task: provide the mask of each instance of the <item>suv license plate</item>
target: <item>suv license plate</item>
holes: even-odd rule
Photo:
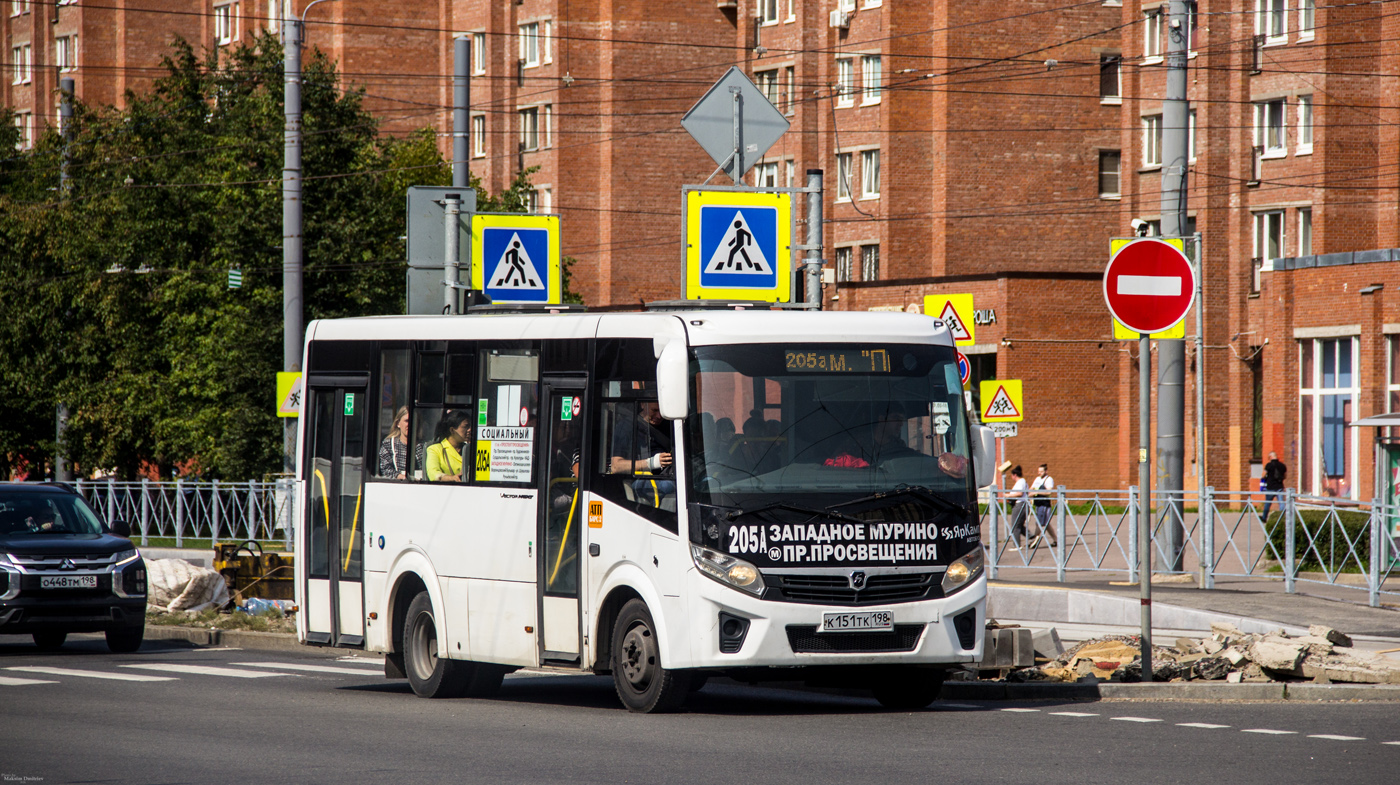
[[[865,612],[849,613],[824,613],[819,631],[828,633],[833,632],[893,631],[893,615],[891,611],[882,610]]]
[[[48,589],[91,588],[97,588],[97,575],[80,575],[78,576],[43,576],[40,580],[40,589]]]

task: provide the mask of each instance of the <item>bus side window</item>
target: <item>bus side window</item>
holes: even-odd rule
[[[411,384],[410,375],[412,352],[408,349],[386,349],[381,352],[379,385],[379,407],[377,415],[377,432],[380,436],[374,467],[373,476],[383,479],[407,479],[411,440],[409,428]]]
[[[540,357],[529,341],[499,343],[489,349],[483,345],[480,351],[479,386],[472,421],[477,439],[472,455],[475,481],[480,482],[521,484],[534,482],[535,437],[538,429]]]

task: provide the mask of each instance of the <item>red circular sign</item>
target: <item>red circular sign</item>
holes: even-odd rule
[[[1113,317],[1131,331],[1146,334],[1160,332],[1174,325],[1188,313],[1194,300],[1195,290],[1194,271],[1184,253],[1166,241],[1155,238],[1143,238],[1127,243],[1114,254],[1105,271],[1103,284],[1105,300]]]
[[[956,358],[961,381],[963,385],[967,385],[970,379],[970,361],[961,351],[955,350]]]

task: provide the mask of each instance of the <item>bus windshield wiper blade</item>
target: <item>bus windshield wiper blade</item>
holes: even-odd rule
[[[930,502],[946,511],[964,513],[968,512],[966,508],[946,498],[937,492],[924,486],[906,485],[901,485],[889,491],[880,492],[869,496],[828,507],[828,511],[905,495],[913,495]]]
[[[774,510],[782,510],[810,515],[814,518],[830,518],[855,523],[860,523],[858,519],[839,513],[832,512],[830,508],[826,510],[820,510],[808,508],[783,502],[776,502],[759,506],[752,509],[737,509],[730,512],[727,517],[731,521],[743,516]]]

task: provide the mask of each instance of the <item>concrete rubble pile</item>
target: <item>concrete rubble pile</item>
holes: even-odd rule
[[[1268,634],[1244,633],[1229,623],[1212,623],[1212,634],[1204,638],[1178,638],[1173,646],[1153,646],[1153,681],[1219,680],[1234,683],[1310,680],[1320,683],[1400,684],[1400,661],[1353,649],[1351,639],[1337,630],[1320,625],[1310,626],[1306,636],[1290,636],[1281,630]],[[1073,682],[1083,680],[1141,681],[1140,640],[1135,636],[1108,636],[1081,643],[1039,667],[1009,673],[1009,680]]]

